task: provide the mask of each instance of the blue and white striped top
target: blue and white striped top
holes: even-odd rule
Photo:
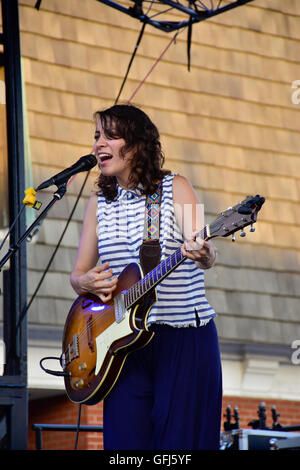
[[[118,192],[116,198],[112,201],[106,201],[103,195],[98,195],[98,248],[101,262],[104,263],[108,261],[114,275],[119,275],[128,264],[135,262],[140,264],[139,251],[143,239],[146,195],[142,195],[139,187],[134,190],[126,190],[117,185]],[[204,272],[196,266],[192,260],[187,259],[181,264],[156,286],[158,300],[153,306],[148,316],[147,325],[154,323],[162,323],[177,327],[198,326],[205,325],[216,313],[206,299],[204,281]],[[175,218],[172,188],[174,174],[163,177],[160,226],[160,241],[162,252],[162,260],[169,256],[182,244],[184,240]]]

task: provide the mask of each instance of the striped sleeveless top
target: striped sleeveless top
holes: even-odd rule
[[[98,195],[98,250],[102,264],[108,261],[114,276],[119,275],[127,265],[133,262],[140,263],[139,250],[143,240],[146,195],[142,195],[141,190],[138,186],[135,190],[126,190],[117,185],[118,194],[113,201],[106,201],[103,195]],[[200,326],[207,324],[212,317],[217,315],[206,299],[203,270],[199,269],[192,260],[187,259],[158,284],[156,288],[158,301],[153,305],[148,317],[147,326],[157,322],[177,327]],[[180,229],[177,224],[174,211],[172,189],[174,174],[163,177],[161,207],[160,230],[160,243],[162,251],[162,260],[172,254],[184,242]]]

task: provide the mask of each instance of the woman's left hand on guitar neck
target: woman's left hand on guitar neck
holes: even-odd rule
[[[200,269],[208,269],[213,265],[216,257],[216,252],[214,246],[211,241],[205,241],[196,236],[205,223],[204,218],[204,205],[201,204],[193,187],[187,178],[176,174],[173,181],[173,199],[175,216],[179,227],[183,235],[185,242],[182,247],[182,251],[183,255],[192,260],[193,260]]]
[[[183,255],[192,260],[195,261],[196,265],[201,269],[206,269],[210,268],[214,264],[216,257],[216,251],[214,246],[211,241],[207,241],[200,239],[202,238],[197,237],[198,231],[194,231],[189,239],[185,241],[182,247],[182,251]]]

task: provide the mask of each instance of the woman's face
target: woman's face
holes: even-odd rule
[[[96,123],[95,137],[95,141],[93,149],[98,160],[98,164],[102,174],[105,176],[115,176],[120,185],[126,187],[128,182],[129,177],[131,170],[131,166],[133,151],[128,151],[124,156],[120,153],[125,144],[125,140],[122,138],[115,138],[107,137],[104,132],[102,126],[100,119],[98,119]]]

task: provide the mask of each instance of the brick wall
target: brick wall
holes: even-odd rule
[[[32,429],[32,424],[36,423],[45,424],[70,424],[77,425],[79,407],[71,402],[65,396],[59,396],[50,398],[31,401],[29,405],[29,421],[28,444],[28,449],[32,450],[36,448],[35,437],[35,433]],[[45,450],[70,450],[74,449],[76,434],[72,432],[54,431],[42,431],[42,448]],[[88,433],[90,432],[82,432],[79,436],[77,449],[81,450],[86,449],[91,450],[95,450],[103,448],[103,434],[98,432]],[[102,403],[94,406],[82,406],[81,417],[81,425],[102,425]]]
[[[240,420],[240,427],[246,429],[252,429],[248,425],[249,422],[258,418],[257,412],[259,403],[263,401],[266,403],[267,419],[266,423],[268,427],[272,427],[272,421],[271,406],[275,404],[278,414],[280,412],[279,423],[283,425],[300,425],[300,402],[284,400],[273,400],[267,401],[262,397],[253,398],[224,396],[223,401],[223,416],[226,412],[226,408],[229,404],[232,409],[237,406],[239,410]],[[78,406],[73,404],[65,397],[56,397],[31,401],[29,409],[29,441],[28,448],[31,450],[35,449],[35,434],[31,428],[33,423],[56,424],[77,424],[78,410]],[[42,448],[45,450],[73,450],[75,442],[75,433],[67,432],[60,432],[44,431],[42,434],[43,444]],[[78,450],[98,450],[103,449],[103,433],[80,433],[78,444]],[[94,406],[82,406],[81,424],[96,425],[102,425],[102,403]],[[223,428],[225,417],[222,416],[222,422],[221,430],[225,429]]]

